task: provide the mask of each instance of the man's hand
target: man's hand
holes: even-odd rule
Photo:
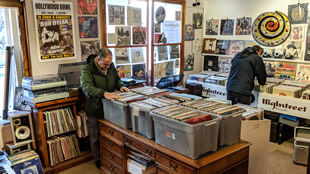
[[[124,86],[120,88],[120,91],[123,92],[128,92],[130,90],[126,87]]]
[[[113,93],[105,92],[104,95],[105,99],[109,99],[109,100],[113,99],[117,99],[120,98],[119,95]]]

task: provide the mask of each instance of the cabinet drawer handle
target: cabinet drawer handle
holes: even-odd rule
[[[114,131],[109,129],[108,132],[112,137],[114,133]]]
[[[111,153],[110,152],[109,157],[111,160],[114,158],[114,155]]]
[[[115,167],[112,165],[111,164],[109,168],[112,172],[113,171]]]
[[[109,141],[108,144],[108,145],[111,149],[113,145],[113,143]]]
[[[175,171],[178,166],[175,164],[173,164],[170,160],[169,164],[169,168],[173,169]]]
[[[128,139],[126,140],[127,144],[131,145],[132,144],[132,140]]]
[[[145,151],[150,157],[152,154],[152,150],[150,150],[146,148],[145,147]]]

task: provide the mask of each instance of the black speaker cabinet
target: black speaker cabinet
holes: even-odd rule
[[[202,86],[201,84],[193,83],[187,83],[186,86],[187,89],[189,89],[189,94],[191,94],[201,96],[202,94]]]
[[[279,131],[278,144],[282,144],[285,141],[293,137],[294,135],[294,127],[293,127],[280,123],[279,126]]]
[[[14,145],[17,146],[24,144],[30,143],[34,141],[34,136],[32,123],[31,116],[30,112],[20,111],[15,111],[13,112],[9,112],[9,115],[12,133],[13,141]]]
[[[271,121],[270,137],[270,142],[276,143],[278,142],[279,130],[279,122],[275,121]]]

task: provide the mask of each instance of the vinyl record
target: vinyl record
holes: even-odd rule
[[[158,7],[155,14],[156,20],[159,24],[160,23],[164,21],[166,15],[165,8],[161,6],[159,7]]]
[[[256,18],[253,24],[252,31],[252,35],[255,40],[260,44],[266,46],[271,46],[271,47],[280,45],[281,44],[289,37],[291,30],[291,23],[287,16],[281,12],[277,11],[275,12],[267,12],[263,13]]]

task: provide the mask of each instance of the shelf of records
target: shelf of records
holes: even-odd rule
[[[118,73],[121,78],[132,78],[136,79],[145,80],[146,78],[146,47],[136,47],[134,48],[116,48],[111,50],[114,54],[115,59],[114,62],[116,62],[116,66]],[[155,79],[157,79],[164,76],[175,75],[179,73],[180,63],[180,49],[179,45],[171,45],[167,46],[158,46],[154,47],[155,71]]]
[[[264,60],[283,61],[297,62],[310,63],[310,54],[306,52],[304,46],[306,46],[305,41],[299,40],[288,40],[281,45],[276,47],[262,47],[264,50],[262,57]],[[245,48],[250,47],[254,45],[260,45],[253,40],[222,40],[214,38],[204,38],[202,50],[202,54],[207,55],[214,55],[230,57],[234,57],[237,53],[241,51]]]
[[[115,45],[118,46],[130,45],[143,44],[147,44],[147,35],[148,31],[147,24],[147,13],[148,1],[130,1],[130,6],[121,6],[129,1],[122,2],[121,5],[117,5],[113,0],[108,0],[107,3],[108,14],[106,17],[107,21],[107,42],[109,46]],[[156,10],[154,16],[157,23],[154,24],[154,43],[181,43],[182,30],[181,15],[181,5],[171,4],[167,4],[155,2],[154,6]],[[170,16],[166,15],[166,11],[170,11],[169,15]],[[125,21],[125,16],[127,18]],[[173,19],[170,17],[175,17]],[[127,15],[124,13],[127,12]]]
[[[276,112],[288,114],[295,116],[309,119],[310,109],[310,83],[301,81],[297,82],[295,81],[276,78],[267,78],[267,84],[262,86],[255,80],[255,87],[251,95],[253,99],[251,105],[260,107],[266,110],[270,110]],[[202,72],[199,74],[195,74],[191,75],[187,81],[187,83],[197,83],[202,85],[202,97],[210,97],[222,99],[226,99],[227,95],[226,82],[228,78],[227,73],[211,72]]]

